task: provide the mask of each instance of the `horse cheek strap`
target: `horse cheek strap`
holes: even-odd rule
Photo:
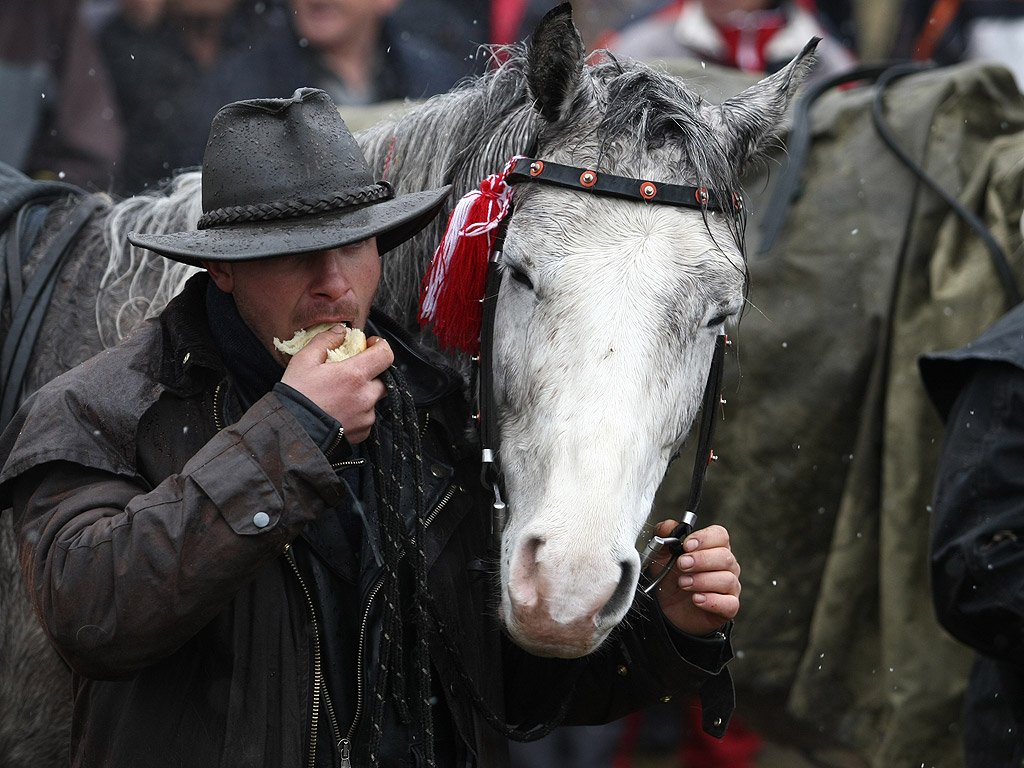
[[[498,464],[497,444],[498,432],[496,409],[493,405],[493,388],[494,384],[492,347],[496,306],[502,278],[497,262],[504,233],[504,224],[501,229],[494,253],[489,261],[485,293],[482,302],[480,353],[478,357],[479,371],[477,401],[482,453],[481,482],[493,495],[491,521],[492,547],[497,551],[500,547],[501,534],[505,524],[507,509],[503,499],[500,468]]]
[[[731,343],[724,333],[717,337],[712,363],[703,397],[698,441],[687,507],[681,520],[668,537],[654,536],[646,546],[641,559],[641,573],[645,573],[662,548],[667,546],[672,556],[660,572],[642,591],[647,594],[651,593],[669,573],[676,560],[683,552],[682,542],[693,531],[700,502],[707,468],[716,457],[713,451],[713,442],[719,407],[722,403],[721,393],[725,348]]]

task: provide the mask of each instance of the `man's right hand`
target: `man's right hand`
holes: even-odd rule
[[[326,330],[316,336],[290,360],[281,381],[300,392],[328,414],[340,422],[350,443],[360,443],[368,437],[375,420],[374,405],[386,395],[386,389],[378,377],[394,363],[394,355],[387,341],[380,337],[368,337],[366,350],[350,358],[337,362],[327,362],[327,351],[343,344],[348,330],[339,325]]]

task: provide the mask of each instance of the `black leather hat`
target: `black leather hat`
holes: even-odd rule
[[[128,233],[130,243],[198,267],[204,261],[246,261],[298,253],[321,251],[377,237],[378,251],[384,253],[413,236],[435,217],[452,187],[396,196],[388,182],[375,182],[360,148],[328,95],[320,89],[302,88],[287,99],[262,99],[236,102],[223,107],[214,118],[204,157],[202,179],[202,214],[196,231],[161,234]]]

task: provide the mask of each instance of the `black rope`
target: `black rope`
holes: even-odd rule
[[[812,133],[810,114],[811,107],[824,93],[838,86],[861,81],[875,81],[890,65],[869,65],[844,72],[817,82],[805,89],[794,107],[791,131],[785,142],[787,165],[765,207],[761,227],[761,239],[758,247],[757,258],[763,257],[772,249],[785,221],[785,214],[799,193],[801,172],[810,148]]]
[[[508,724],[505,719],[497,715],[479,692],[472,676],[467,673],[462,662],[463,652],[455,646],[450,633],[444,631],[443,623],[434,619],[435,630],[448,656],[461,688],[479,714],[483,717],[490,727],[507,739],[523,742],[535,741],[548,735],[564,721],[570,701],[570,689],[566,691],[558,712],[546,723],[527,730]],[[575,662],[575,673],[571,679],[571,686],[575,687],[575,681],[584,666],[581,662]]]
[[[431,703],[431,684],[429,646],[427,634],[427,592],[425,543],[426,519],[422,451],[416,407],[403,376],[397,368],[393,367],[381,376],[387,392],[388,418],[393,430],[390,472],[385,472],[378,429],[374,429],[370,450],[374,472],[378,512],[377,521],[384,552],[384,575],[383,598],[385,602],[379,670],[374,692],[371,724],[370,757],[372,765],[378,766],[386,702],[389,692],[397,707],[401,721],[408,725],[413,719],[407,700],[404,667],[403,637],[404,629],[399,574],[400,559],[407,554],[411,557],[414,580],[415,649],[413,657],[418,683],[415,717],[427,767],[435,768],[436,761]],[[416,532],[410,546],[406,547],[405,524],[402,514],[403,471],[411,457],[414,491],[412,502],[416,520]]]
[[[766,204],[757,256],[762,257],[771,251],[782,229],[786,212],[798,195],[801,172],[810,148],[812,137],[810,110],[819,97],[834,87],[860,81],[874,82],[876,86],[872,104],[873,125],[883,142],[907,168],[943,200],[978,235],[989,252],[994,268],[1012,307],[1021,302],[1021,293],[1006,255],[983,222],[936,182],[898,143],[883,116],[883,99],[889,84],[903,76],[920,72],[933,66],[929,64],[884,62],[851,70],[819,82],[806,90],[794,108],[793,127],[786,141],[788,165],[773,194]]]
[[[566,694],[557,713],[546,723],[527,730],[509,724],[493,710],[480,693],[471,675],[465,670],[462,653],[441,621],[430,613],[425,546],[427,520],[425,502],[422,449],[416,408],[403,375],[393,366],[381,376],[387,392],[388,418],[394,432],[390,477],[384,470],[378,429],[374,429],[369,445],[371,461],[374,467],[380,532],[384,543],[386,608],[380,655],[381,663],[374,694],[373,728],[370,747],[371,765],[378,765],[385,705],[388,692],[394,697],[405,723],[409,717],[403,671],[402,612],[398,596],[398,566],[402,556],[411,555],[415,589],[416,645],[413,657],[418,678],[417,717],[425,764],[431,768],[436,766],[431,699],[431,668],[428,626],[438,638],[461,687],[474,707],[491,727],[506,738],[518,741],[534,741],[547,735],[564,720],[570,697]],[[404,467],[409,464],[410,454],[413,477],[416,532],[411,544],[406,546],[401,500]],[[576,663],[571,685],[584,666]]]
[[[879,77],[872,105],[872,116],[874,125],[880,137],[901,162],[945,202],[981,239],[989,253],[993,265],[1010,305],[1015,306],[1021,302],[1021,293],[1014,274],[1004,252],[984,223],[955,197],[944,189],[919,166],[898,143],[885,121],[883,113],[883,97],[888,86],[895,80],[907,75],[916,73],[930,65],[912,64],[891,66]]]

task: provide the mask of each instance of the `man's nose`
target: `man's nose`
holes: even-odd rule
[[[333,300],[341,297],[351,289],[343,256],[340,249],[334,249],[316,254],[313,258],[315,269],[315,275],[313,290],[315,294],[327,297]]]

